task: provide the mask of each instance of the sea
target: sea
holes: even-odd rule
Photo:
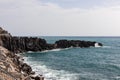
[[[81,37],[77,36],[71,37],[73,36],[68,37],[64,36],[44,36],[40,37],[44,39],[48,42],[46,43],[55,43],[55,41],[63,39],[72,40],[77,40],[94,41],[99,42],[103,44],[103,46],[101,47],[95,46],[97,47],[83,48],[78,48],[80,47],[72,48],[58,49],[48,50],[40,52],[32,52],[30,51],[24,54],[23,55],[26,63],[28,63],[37,74],[42,74],[45,78],[45,80],[120,80],[120,37]]]

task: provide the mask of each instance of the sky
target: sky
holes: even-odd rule
[[[15,36],[120,36],[120,0],[0,0],[0,26]]]

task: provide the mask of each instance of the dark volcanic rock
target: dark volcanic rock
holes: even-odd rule
[[[55,42],[55,44],[48,44],[45,39],[43,39],[35,37],[17,37],[13,36],[15,37],[12,36],[6,31],[1,28],[0,29],[0,45],[4,47],[13,52],[19,53],[19,52],[34,51],[38,51],[49,50],[57,48],[62,48],[75,47],[79,47],[83,48],[83,47],[87,48],[85,47],[95,46],[95,44],[96,42],[87,41],[73,40],[60,40]],[[100,43],[97,44],[100,46],[102,46],[102,44]]]
[[[103,46],[103,44],[102,43],[98,43],[99,46]]]
[[[0,45],[4,47],[13,52],[20,53],[18,52],[32,51],[40,51],[49,49],[53,48],[53,46],[49,44],[48,45],[45,39],[43,39],[35,37],[22,37],[10,36],[12,35],[7,32],[8,31],[3,30],[0,26]]]
[[[93,46],[94,47],[96,42],[87,41],[73,40],[58,40],[60,41],[56,41],[55,43],[58,49],[59,48],[63,48],[76,47],[81,47],[81,48],[85,47],[89,47]],[[100,46],[102,46],[102,44],[100,43],[97,44]]]
[[[2,43],[2,47],[3,46],[11,51],[15,52],[19,53],[18,52],[33,51],[40,51],[48,49],[48,48],[51,46],[47,44],[45,40],[40,38],[34,37],[15,37],[1,36]]]
[[[94,47],[97,42],[87,41],[73,40],[60,40],[55,42],[55,44],[48,44],[46,41],[46,40],[40,38],[34,37],[16,37],[6,36],[2,36],[0,37],[2,42],[1,43],[2,46],[13,52],[19,53],[19,52],[34,51],[38,51],[49,50],[57,48],[65,48],[74,47],[78,47],[85,48],[93,46]],[[97,44],[100,46],[102,46],[102,44],[100,43]]]
[[[28,64],[24,63],[21,65],[21,70],[28,74],[31,74],[32,70],[32,69]]]

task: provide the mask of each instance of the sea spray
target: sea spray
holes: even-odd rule
[[[97,47],[102,47],[98,44],[100,43],[95,43],[94,46]]]
[[[36,74],[40,74],[44,76],[45,78],[45,80],[79,80],[79,79],[78,75],[80,74],[75,73],[71,73],[67,71],[61,70],[54,70],[49,68],[42,63],[43,62],[30,61],[28,60],[32,57],[24,57],[26,64],[27,62],[30,66],[31,64],[31,66],[34,72],[35,70]]]

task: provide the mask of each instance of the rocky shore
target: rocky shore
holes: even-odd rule
[[[0,43],[2,46],[13,52],[17,53],[31,51],[41,51],[54,49],[59,48],[65,48],[74,47],[87,48],[93,46],[91,47],[95,47],[95,45],[97,42],[88,41],[72,40],[61,40],[57,41],[53,44],[48,44],[45,39],[43,39],[35,37],[21,37],[5,36],[0,36],[0,41],[1,39]],[[100,43],[98,43],[98,46],[102,46],[102,44]]]
[[[33,74],[34,73],[31,68],[30,66],[25,63],[19,60],[21,59],[21,58],[15,54],[11,52],[4,48],[5,47],[0,46],[0,80],[31,80],[30,77],[31,79],[31,74]]]
[[[61,40],[57,41],[53,44],[48,44],[45,39],[43,39],[35,37],[19,37],[13,36],[9,33],[1,28],[0,29],[0,80],[38,80],[39,76],[34,76],[32,75],[36,73],[34,72],[33,72],[31,67],[25,63],[24,63],[23,59],[19,56],[17,55],[20,53],[30,51],[41,51],[54,49],[61,48],[78,47],[82,48],[95,47],[96,43],[97,43],[98,46],[102,46],[102,44],[100,43],[89,41],[73,40]],[[41,80],[43,80],[42,78]]]

